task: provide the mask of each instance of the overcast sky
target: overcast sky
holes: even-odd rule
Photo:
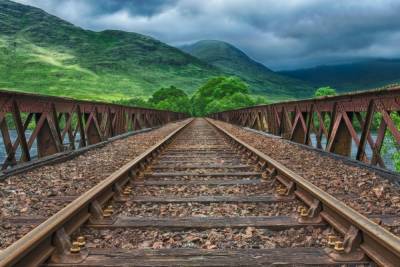
[[[154,37],[171,45],[181,45],[205,39],[214,39],[226,41],[238,47],[254,59],[275,70],[307,67],[316,65],[337,63],[374,57],[387,58],[400,57],[400,0],[227,0],[58,0],[16,0],[18,2],[35,6],[84,28],[93,30],[116,29],[141,33]]]

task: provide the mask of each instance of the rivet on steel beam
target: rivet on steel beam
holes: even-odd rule
[[[305,208],[301,210],[300,215],[302,217],[307,217],[309,214],[309,209],[308,209]]]
[[[104,212],[107,213],[113,214],[114,210],[113,211],[113,207],[114,206],[110,205],[105,209],[104,208]]]
[[[128,195],[133,191],[129,189],[125,189],[123,192],[123,195]]]
[[[108,212],[103,211],[105,212],[103,212],[103,217],[106,218],[110,218],[112,214]]]
[[[78,242],[80,247],[84,247],[86,244],[85,237],[84,236],[80,236],[77,238],[77,242]]]
[[[76,254],[80,252],[80,247],[79,242],[73,242],[71,247],[70,250],[71,253]]]
[[[303,206],[299,206],[297,209],[297,211],[300,215],[301,210],[305,209],[305,207]]]
[[[342,253],[340,252],[344,252],[344,246],[342,241],[336,241],[334,246],[334,250],[337,252]]]
[[[277,192],[279,195],[285,195],[287,191],[287,189],[285,188],[280,188],[282,189],[278,189]]]
[[[336,236],[332,235],[329,235],[328,238],[328,245],[333,247],[334,245],[335,247],[335,242],[337,241]]]
[[[264,171],[261,176],[263,176],[261,177],[265,179],[268,178],[269,175],[268,174],[266,171]]]

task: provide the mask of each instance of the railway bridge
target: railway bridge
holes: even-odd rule
[[[396,88],[315,99],[278,103],[210,114],[208,118],[190,118],[185,114],[102,103],[0,91],[1,167],[0,184],[0,266],[284,266],[400,266],[400,180],[396,169],[400,139],[400,88]]]

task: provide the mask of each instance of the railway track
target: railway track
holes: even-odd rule
[[[361,266],[400,266],[400,239],[367,218],[349,208],[332,196],[321,190],[284,166],[244,143],[210,121],[202,119],[196,119],[174,132],[100,183],[2,252],[0,256],[1,266],[122,266],[244,266],[267,265]]]

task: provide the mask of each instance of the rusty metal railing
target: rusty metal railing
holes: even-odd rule
[[[400,132],[398,128],[400,113],[400,86],[387,89],[313,99],[285,102],[239,109],[211,114],[209,117],[231,123],[267,132],[299,143],[308,145],[344,156],[349,156],[353,155],[356,160],[386,168],[386,165],[381,154],[384,143],[390,140],[390,150],[396,150],[400,145]],[[371,153],[366,153],[367,149]]]
[[[19,163],[29,161],[34,157],[43,157],[68,150],[72,150],[105,141],[112,137],[132,131],[158,126],[173,121],[185,118],[185,114],[159,110],[131,107],[114,104],[76,100],[65,98],[53,97],[5,91],[0,91],[0,129],[2,137],[2,146],[0,150],[3,154],[2,170],[6,169]]]

